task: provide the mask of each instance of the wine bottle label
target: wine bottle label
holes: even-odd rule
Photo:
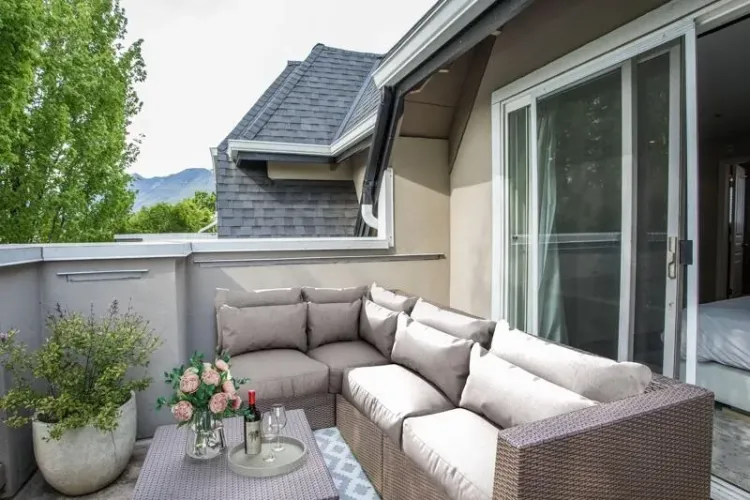
[[[252,422],[245,421],[245,453],[248,455],[256,455],[262,452],[261,451],[262,441],[260,429],[260,421]]]

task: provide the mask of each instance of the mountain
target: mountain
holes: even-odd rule
[[[137,174],[133,174],[132,190],[137,192],[133,210],[136,211],[143,207],[150,206],[160,202],[175,203],[192,196],[197,191],[215,192],[215,182],[213,174],[210,170],[199,168],[189,168],[168,176],[147,178]]]

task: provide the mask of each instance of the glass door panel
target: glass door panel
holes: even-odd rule
[[[637,125],[636,210],[635,294],[634,333],[634,360],[648,365],[659,374],[662,370],[664,349],[663,338],[666,300],[664,285],[667,278],[666,264],[669,173],[669,54],[665,54],[639,64],[637,68]]]
[[[507,160],[507,188],[508,204],[507,219],[509,239],[507,250],[508,259],[506,271],[507,281],[507,312],[506,317],[511,327],[526,331],[528,283],[529,243],[529,210],[528,206],[529,196],[529,106],[508,113]]]
[[[538,268],[538,335],[610,358],[617,358],[620,298],[621,206],[622,150],[621,69],[609,73],[572,88],[539,100],[537,104],[538,251],[536,261]]]

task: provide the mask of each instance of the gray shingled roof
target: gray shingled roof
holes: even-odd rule
[[[343,121],[349,116],[357,98],[362,94],[362,89],[366,87],[375,64],[379,61],[380,55],[348,51],[317,44],[302,63],[290,63],[291,71],[283,80],[261,111],[237,135],[236,139],[314,144],[330,144],[337,136]]]
[[[353,183],[348,181],[273,180],[268,178],[266,162],[244,162],[238,167],[226,155],[228,139],[237,139],[314,144],[329,144],[359,123],[377,108],[380,96],[370,76],[380,60],[379,55],[347,51],[317,44],[303,62],[289,62],[287,66],[219,146],[216,161],[216,184],[219,237],[323,237],[350,236],[354,234],[359,207]]]

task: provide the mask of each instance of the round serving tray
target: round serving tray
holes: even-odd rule
[[[235,446],[228,452],[228,460],[230,469],[237,474],[249,477],[272,477],[292,472],[304,464],[307,456],[307,448],[304,443],[294,438],[283,436],[279,439],[284,445],[284,450],[279,452],[273,451],[276,458],[273,462],[266,462],[262,459],[268,452],[273,443],[266,441],[262,443],[261,454],[249,456],[245,454],[244,442]]]

